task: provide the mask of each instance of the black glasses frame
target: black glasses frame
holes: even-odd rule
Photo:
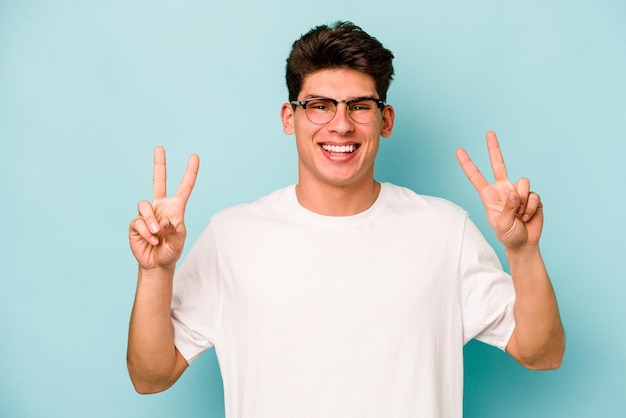
[[[369,97],[360,97],[351,99],[343,100],[339,100],[330,98],[322,97],[317,97],[304,100],[298,100],[290,101],[289,103],[295,106],[300,106],[304,109],[308,119],[313,123],[318,124],[325,124],[331,122],[334,118],[336,114],[336,108],[339,103],[345,103],[347,107],[348,111],[348,115],[350,115],[350,104],[356,102],[368,100],[376,103],[378,109],[382,109],[385,105],[384,101],[380,99]],[[306,107],[311,101],[325,100],[331,102],[335,107],[335,112],[333,112],[333,117],[329,121],[321,123],[312,121],[306,112]],[[368,123],[372,122],[360,122],[354,121],[357,123]],[[351,116],[349,117],[354,120]]]

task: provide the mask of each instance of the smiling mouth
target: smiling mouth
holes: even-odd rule
[[[322,144],[321,147],[326,151],[332,154],[349,154],[354,152],[358,148],[358,144],[340,145],[336,145]]]

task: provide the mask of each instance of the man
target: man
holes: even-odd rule
[[[384,101],[393,75],[392,54],[376,40],[349,22],[316,27],[296,41],[286,64],[289,101],[280,109],[284,133],[295,134],[298,156],[299,184],[278,191],[254,203],[230,208],[216,215],[175,274],[175,267],[185,242],[184,209],[195,182],[199,164],[198,156],[191,156],[181,184],[173,197],[166,197],[164,149],[155,148],[154,202],[139,202],[139,215],[130,225],[130,244],[139,264],[138,284],[129,333],[128,368],[136,390],[145,394],[169,388],[201,352],[214,345],[222,373],[227,417],[450,417],[462,415],[462,346],[473,337],[505,350],[528,369],[551,369],[560,366],[565,340],[556,301],[538,246],[543,220],[541,202],[525,178],[510,184],[495,134],[487,133],[487,144],[496,182],[490,185],[462,149],[456,157],[484,203],[490,225],[505,248],[512,276],[503,272],[495,254],[463,210],[444,200],[423,196],[374,178],[374,164],[380,138],[392,135],[395,110]]]

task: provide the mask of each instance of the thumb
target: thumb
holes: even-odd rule
[[[501,231],[509,231],[513,226],[515,222],[518,210],[520,206],[520,197],[518,193],[514,190],[510,190],[500,217],[499,222]]]
[[[163,222],[162,228],[163,232],[163,237],[167,239],[171,246],[176,247],[182,247],[184,243],[186,236],[186,228],[183,219],[169,218],[166,217]]]
[[[171,232],[170,225],[171,227],[171,222],[169,218],[170,217],[164,217],[164,218],[161,223],[162,223],[161,227],[165,233]]]

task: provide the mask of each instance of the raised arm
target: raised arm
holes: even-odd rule
[[[164,390],[171,386],[186,369],[187,363],[174,346],[173,329],[170,314],[173,279],[176,264],[182,253],[186,235],[184,220],[185,207],[194,186],[199,166],[199,159],[195,154],[190,157],[185,173],[178,189],[173,197],[168,198],[166,194],[166,167],[165,152],[162,147],[156,147],[154,153],[153,202],[141,201],[138,205],[138,215],[131,223],[129,229],[129,238],[131,249],[138,262],[138,277],[136,294],[130,321],[127,357],[127,365],[131,379],[136,390],[141,393],[152,393]]]
[[[495,181],[493,184],[488,182],[463,149],[457,149],[457,158],[467,177],[478,193],[485,207],[487,218],[499,241],[503,244],[510,267],[516,293],[516,299],[514,311],[516,323],[514,332],[505,350],[522,365],[531,369],[553,369],[560,366],[565,348],[565,337],[555,295],[544,263],[539,250],[539,242],[543,225],[543,212],[541,200],[538,194],[530,191],[530,182],[525,178],[519,179],[513,185],[509,182],[506,168],[495,132],[489,132],[486,137],[488,150]]]

